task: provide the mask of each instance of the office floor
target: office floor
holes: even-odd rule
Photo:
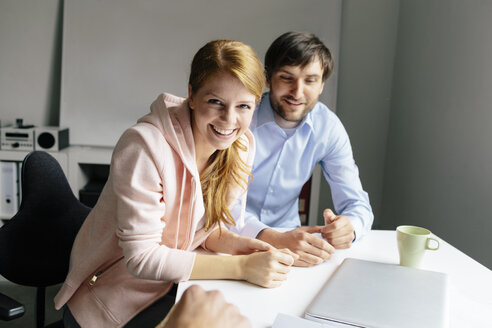
[[[0,275],[0,291],[10,297],[24,304],[26,312],[22,317],[8,322],[0,321],[0,328],[35,328],[35,287],[26,287],[13,284],[7,281],[2,277]],[[46,295],[46,324],[56,321],[60,319],[63,312],[54,310],[53,299],[60,287],[59,285],[47,288]]]

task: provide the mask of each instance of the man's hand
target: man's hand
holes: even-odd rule
[[[193,285],[184,292],[180,301],[175,304],[167,316],[156,328],[226,328],[230,327],[249,328],[252,326],[246,317],[241,315],[237,307],[225,302],[223,295],[218,291],[206,291],[197,285]]]
[[[326,225],[322,228],[321,232],[323,237],[332,245],[337,249],[350,248],[355,236],[354,228],[350,221],[348,217],[344,216],[339,216],[335,215],[331,209],[325,209],[323,213]]]
[[[306,267],[318,264],[330,258],[332,253],[334,252],[334,247],[324,240],[312,235],[312,233],[320,233],[324,227],[320,226],[310,226],[293,229],[293,230],[281,233],[271,229],[263,229],[256,238],[262,240],[279,249],[288,248],[300,257],[294,261],[294,266],[301,266]]]

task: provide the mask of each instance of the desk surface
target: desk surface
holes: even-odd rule
[[[397,250],[396,235],[394,231],[381,231],[373,230],[361,240],[357,242],[348,250],[337,250],[331,259],[322,264],[308,268],[293,267],[286,282],[280,287],[272,289],[267,289],[242,281],[220,280],[196,280],[180,283],[177,292],[177,301],[181,296],[183,291],[191,285],[197,284],[208,290],[216,289],[221,291],[228,302],[238,306],[242,314],[250,319],[253,327],[257,328],[271,327],[278,313],[283,313],[294,316],[303,317],[305,310],[324,284],[344,258],[350,257],[380,262],[397,264],[399,259]],[[492,271],[487,268],[447,243],[441,239],[441,245],[439,250],[435,252],[427,251],[422,264],[422,269],[448,273],[450,280],[450,327],[454,328],[471,327],[492,327]]]

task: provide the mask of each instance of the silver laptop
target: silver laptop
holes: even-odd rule
[[[342,263],[330,278],[305,312],[305,318],[311,320],[328,324],[332,327],[394,328],[449,328],[449,314],[448,275],[441,273],[416,269],[390,264],[347,258]]]

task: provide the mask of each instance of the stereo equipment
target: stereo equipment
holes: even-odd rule
[[[34,145],[35,150],[52,151],[58,151],[63,149],[69,146],[69,128],[50,126],[46,126],[44,127],[34,127],[35,147]]]
[[[23,125],[22,120],[18,118],[15,126],[0,127],[0,150],[7,150],[30,151],[36,150],[51,151],[55,152],[63,149],[69,146],[69,129],[65,127],[47,126],[38,127],[33,125]]]
[[[1,150],[9,150],[30,151],[34,150],[34,128],[31,126],[25,128],[21,127],[2,127],[0,130],[0,134]]]

